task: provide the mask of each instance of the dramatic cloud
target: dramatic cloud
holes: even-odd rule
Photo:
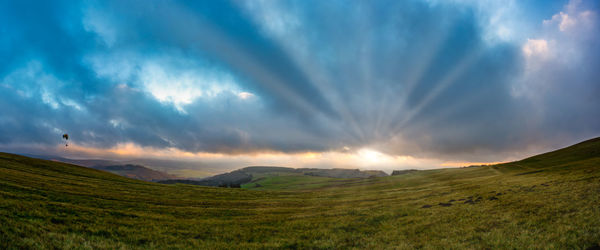
[[[242,158],[238,164],[261,163],[256,154],[282,154],[278,161],[264,161],[286,165],[385,166],[391,168],[416,166],[415,159],[422,159],[423,165],[438,165],[445,161],[500,161],[562,146],[600,134],[600,44],[598,3],[591,1],[492,2],[487,1],[341,1],[89,1],[78,3],[70,1],[11,1],[0,3],[0,120],[0,148],[4,150],[33,150],[54,152],[63,133],[69,133],[79,152],[95,155],[106,153],[126,155],[122,147],[137,152],[138,148],[159,157],[194,155],[197,159],[213,154]]]

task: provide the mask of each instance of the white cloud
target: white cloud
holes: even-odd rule
[[[58,109],[64,106],[70,106],[75,108],[78,110],[82,110],[81,106],[71,99],[61,97],[60,92],[60,88],[68,84],[57,78],[53,75],[46,72],[40,62],[35,60],[28,62],[25,66],[14,71],[9,74],[0,81],[1,84],[7,86],[10,90],[14,91],[19,95],[26,98],[40,98],[41,101],[53,109]]]
[[[525,24],[519,3],[519,1],[512,0],[498,1],[468,0],[426,0],[430,5],[435,6],[441,4],[458,4],[467,6],[473,9],[480,23],[483,27],[482,31],[484,32],[483,36],[484,40],[490,44],[509,42],[519,39],[524,30],[528,28]]]
[[[237,94],[239,98],[243,99],[247,99],[252,97],[255,95],[249,92],[241,92]]]
[[[571,17],[568,16],[570,15],[561,11],[557,14],[553,15],[552,19],[543,21],[543,24],[547,25],[558,24],[559,30],[564,32],[565,31],[574,26],[577,22],[575,18]]]
[[[148,92],[160,102],[172,104],[180,113],[186,113],[184,106],[192,103],[198,98],[213,98],[224,93],[236,95],[242,99],[247,99],[255,95],[240,88],[235,77],[228,72],[196,60],[189,59],[177,53],[170,56],[144,57],[132,52],[116,52],[107,55],[101,54],[86,56],[86,61],[98,76],[108,79],[118,84],[117,87],[122,88],[133,86],[137,89]]]
[[[524,72],[522,78],[514,82],[512,94],[517,97],[524,97],[536,103],[543,103],[545,92],[566,89],[572,82],[557,78],[556,76],[579,75],[573,71],[585,66],[584,62],[590,40],[594,39],[596,22],[594,11],[586,9],[584,4],[578,0],[571,0],[562,10],[553,15],[551,19],[542,20],[543,28],[537,32],[535,39],[527,39],[522,46],[522,52],[525,59]],[[539,110],[543,110],[540,104]]]
[[[280,5],[281,2],[273,1],[258,0],[256,1],[241,1],[242,6],[250,15],[256,23],[258,23],[266,34],[271,34],[277,37],[282,37],[294,31],[299,27],[301,23],[299,19]]]
[[[547,26],[553,27],[557,27],[561,32],[566,32],[575,31],[588,28],[593,24],[593,20],[596,13],[590,10],[585,10],[581,0],[572,0],[565,6],[564,10],[552,16],[552,18],[548,20],[543,20],[543,24]]]
[[[199,69],[195,70],[191,69],[179,70],[163,64],[155,62],[146,62],[141,68],[138,74],[139,79],[145,89],[161,102],[172,103],[178,111],[185,113],[184,106],[191,103],[198,98],[213,98],[222,93],[229,92],[234,94],[239,93],[247,93],[240,96],[250,97],[250,93],[240,91],[240,90],[233,77],[226,73],[210,69]]]
[[[113,52],[109,54],[101,53],[88,55],[83,59],[89,66],[99,77],[106,78],[114,82],[124,82],[129,81],[131,76],[135,75],[136,65],[136,55],[128,52]]]
[[[59,108],[59,104],[58,103],[55,99],[54,95],[50,92],[46,90],[43,89],[41,92],[41,96],[43,103],[47,104],[48,105],[52,108],[54,109],[58,109]]]
[[[61,99],[61,101],[63,105],[71,107],[79,111],[82,111],[86,109],[81,105],[75,101],[71,99],[65,98]]]
[[[524,70],[522,78],[514,82],[512,87],[511,94],[515,97],[521,97],[525,96],[528,98],[536,98],[544,88],[544,83],[546,82],[543,77],[539,77],[540,72],[544,70],[545,66],[554,61],[554,55],[551,49],[555,43],[554,41],[550,42],[544,39],[528,39],[521,48],[525,60],[524,63]]]
[[[548,43],[546,40],[542,39],[528,39],[524,46],[523,44],[522,50],[526,57],[538,56],[545,57],[549,54]]]

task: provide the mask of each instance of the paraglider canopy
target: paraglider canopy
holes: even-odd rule
[[[66,148],[68,145],[69,134],[68,136],[68,134],[64,134],[63,133],[62,138],[66,140],[67,142],[65,145]]]

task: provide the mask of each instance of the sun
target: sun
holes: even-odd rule
[[[383,153],[371,149],[365,148],[358,150],[358,155],[360,159],[366,162],[372,163],[376,163],[380,162],[384,160],[385,156]]]

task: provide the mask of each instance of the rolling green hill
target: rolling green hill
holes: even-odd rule
[[[257,190],[204,187],[181,184],[168,185],[135,180],[84,167],[0,153],[0,249],[21,248],[211,248],[432,248],[586,248],[600,244],[600,137],[567,148],[515,162],[491,166],[421,171],[379,178],[341,179],[312,176],[281,176],[264,178]]]
[[[332,179],[341,178],[359,178],[382,177],[387,176],[386,172],[374,170],[344,169],[329,169],[303,168],[292,168],[268,166],[251,166],[199,180],[188,180],[184,179],[166,180],[159,181],[159,183],[168,184],[174,184],[178,183],[204,186],[246,188],[262,188],[266,185],[270,185],[273,181],[280,180],[287,183],[298,181],[303,182],[315,180],[322,180],[318,182],[335,181]],[[311,176],[323,178],[306,178]]]
[[[125,165],[118,165],[98,166],[92,167],[92,168],[113,173],[122,176],[134,179],[142,180],[147,181],[158,181],[168,179],[173,179],[178,177],[162,172],[154,170],[140,165],[127,164]]]

